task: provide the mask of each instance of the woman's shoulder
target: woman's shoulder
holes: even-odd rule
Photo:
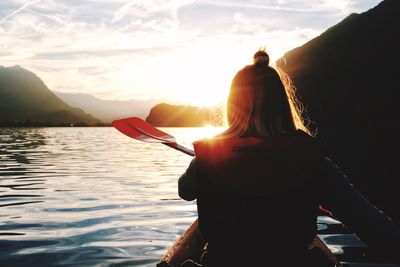
[[[324,147],[325,145],[323,141],[316,137],[309,134],[302,130],[298,129],[298,130],[288,133],[283,133],[278,135],[268,136],[258,137],[260,136],[248,136],[246,135],[237,137],[228,135],[221,134],[210,138],[205,138],[194,141],[193,144],[194,148],[201,146],[210,146],[215,147],[218,145],[230,145],[234,144],[251,146],[258,145],[268,144],[270,146],[275,144],[276,146],[287,144],[295,145],[308,144],[316,146]]]
[[[263,158],[275,161],[294,162],[320,162],[325,155],[325,148],[323,143],[319,140],[302,131],[297,131],[291,133],[274,136],[262,137],[245,137],[209,138],[196,141],[193,144],[196,156],[201,161],[207,161],[218,162],[240,158],[244,160],[248,158],[253,158],[259,160]]]

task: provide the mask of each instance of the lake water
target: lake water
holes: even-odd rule
[[[195,202],[187,202],[180,199],[177,194],[177,179],[189,164],[191,157],[163,145],[144,143],[128,138],[113,128],[0,128],[0,266],[11,267],[91,266],[102,267],[111,266],[133,266],[146,267],[155,266],[169,247],[197,217]],[[339,222],[328,217],[323,216],[318,218],[318,234],[336,256],[343,261],[365,261],[366,250],[365,245],[352,234]],[[221,132],[222,128],[209,128],[168,128],[162,129],[175,136],[180,143],[190,147],[192,141]],[[295,225],[296,218],[292,218]]]
[[[16,129],[0,128],[0,266],[141,266],[155,266],[172,242],[180,236],[185,229],[197,216],[195,202],[187,202],[180,200],[177,194],[177,180],[192,158],[162,145],[143,143],[126,137],[113,128],[20,128]],[[191,142],[203,136],[222,130],[213,128],[168,128],[164,130],[174,135],[183,143],[190,146]]]

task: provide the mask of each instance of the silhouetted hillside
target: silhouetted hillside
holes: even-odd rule
[[[25,69],[18,66],[10,67],[4,67],[0,66],[0,125],[24,125],[28,126],[35,125],[67,125],[71,124],[88,125],[93,125],[101,122],[101,121],[84,112],[80,109],[69,106],[53,94],[47,87],[40,78],[33,73]]]
[[[190,106],[176,105],[172,105],[163,103],[157,105],[151,109],[150,113],[146,119],[146,121],[156,126],[163,127],[198,127],[208,125],[213,125],[217,126],[222,124],[222,113],[220,109],[216,108],[202,108]]]
[[[308,114],[318,127],[318,136],[327,141],[327,152],[344,170],[349,176],[351,180],[371,201],[384,210],[400,224],[400,194],[397,180],[399,175],[395,169],[399,161],[398,148],[400,143],[397,128],[399,123],[398,98],[400,89],[399,82],[400,42],[398,36],[400,36],[400,0],[385,0],[376,7],[362,14],[353,14],[308,43],[289,52],[277,64],[293,78],[302,100],[308,109]]]
[[[76,93],[72,93],[54,92],[58,97],[68,104],[74,107],[80,108],[105,122],[109,123],[116,119],[125,117],[129,117],[133,116],[142,118],[144,119],[148,114],[151,108],[152,107],[162,101],[153,99],[149,100],[136,100],[132,99],[124,101],[110,100],[104,100],[100,99],[88,94]]]

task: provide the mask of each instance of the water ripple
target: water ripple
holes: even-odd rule
[[[176,182],[178,177],[186,168],[192,157],[159,145],[141,143],[125,137],[112,128],[0,128],[0,266],[100,266],[138,266],[143,267],[154,266],[170,245],[197,216],[195,203],[182,201],[177,195]],[[193,128],[184,129],[166,129],[186,144],[201,137],[201,130]]]

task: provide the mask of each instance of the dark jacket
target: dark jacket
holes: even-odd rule
[[[373,206],[355,190],[334,164],[323,156],[323,146],[314,139],[299,130],[297,133],[265,138],[242,138],[205,140],[194,143],[196,157],[179,180],[179,194],[183,199],[190,200],[197,198],[198,213],[201,232],[209,243],[209,257],[212,266],[231,264],[226,260],[233,259],[236,265],[259,264],[267,259],[272,264],[279,264],[283,266],[299,263],[306,254],[308,244],[314,239],[316,231],[316,221],[319,204],[328,209],[369,245],[373,246],[385,244],[393,247],[399,244],[400,234],[391,220]],[[255,262],[249,264],[249,258]]]

